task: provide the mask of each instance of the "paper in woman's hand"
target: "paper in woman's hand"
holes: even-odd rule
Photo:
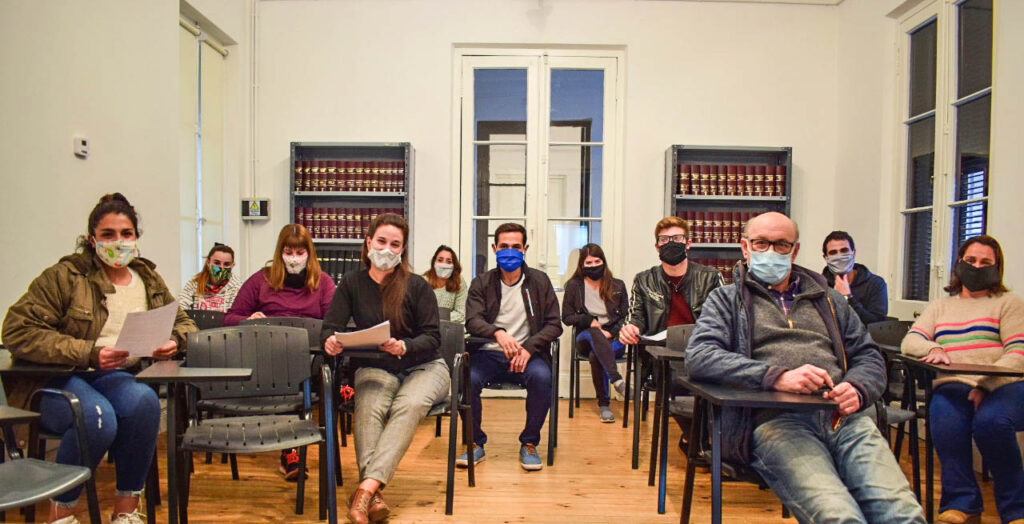
[[[168,342],[170,338],[179,304],[175,301],[150,311],[128,313],[114,348],[121,351],[128,351],[131,357],[151,357],[155,351]]]
[[[337,331],[334,336],[344,349],[377,349],[378,346],[386,342],[391,338],[390,325],[388,320],[369,328],[357,331],[343,333]]]

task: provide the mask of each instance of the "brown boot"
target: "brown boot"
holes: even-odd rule
[[[951,509],[940,513],[936,521],[937,524],[980,524],[981,520],[980,515],[970,515],[960,511]]]
[[[350,498],[350,505],[348,515],[348,520],[353,524],[369,524],[368,512],[368,508],[373,495],[372,493],[366,490],[357,488]]]
[[[379,489],[373,495],[370,501],[368,509],[368,516],[371,522],[382,522],[388,518],[390,511],[389,507],[382,497],[382,493]]]

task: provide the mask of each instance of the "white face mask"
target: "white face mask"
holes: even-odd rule
[[[300,256],[296,256],[282,255],[282,259],[286,270],[289,274],[299,274],[306,268],[308,260],[308,253]]]
[[[368,252],[368,257],[373,265],[378,269],[382,271],[388,271],[398,266],[401,262],[401,253],[397,254],[386,248],[382,249],[375,249],[371,248]]]
[[[137,240],[125,240],[103,241],[95,240],[95,250],[100,259],[106,264],[113,268],[122,268],[128,266],[138,255]]]
[[[435,263],[434,268],[436,273],[440,278],[447,279],[451,277],[453,273],[454,269],[454,264]]]

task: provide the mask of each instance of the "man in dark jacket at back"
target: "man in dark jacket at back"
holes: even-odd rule
[[[886,320],[888,308],[887,285],[881,277],[870,272],[866,266],[855,262],[856,250],[853,238],[846,231],[833,231],[824,240],[822,246],[822,254],[827,264],[822,273],[825,277],[828,285],[840,293],[854,310],[865,325]]]
[[[740,245],[746,262],[737,268],[735,283],[714,291],[706,302],[686,350],[686,367],[692,379],[744,388],[821,395],[839,404],[835,411],[723,410],[723,459],[742,464],[751,463],[800,522],[924,523],[924,515],[886,442],[865,410],[881,396],[886,380],[883,358],[854,311],[838,292],[827,287],[822,276],[792,263],[799,250],[797,224],[782,214],[773,212],[760,215],[748,222]]]
[[[540,442],[540,432],[550,407],[552,386],[550,345],[562,332],[558,302],[551,282],[544,272],[527,267],[523,260],[528,247],[526,229],[519,224],[505,223],[496,228],[494,249],[498,266],[473,279],[468,292],[466,311],[466,329],[471,336],[486,338],[494,341],[473,350],[470,362],[470,381],[473,416],[473,461],[478,462],[485,458],[483,446],[488,438],[481,428],[482,408],[480,397],[482,389],[493,382],[518,382],[527,389],[525,426],[520,435],[520,466],[526,470],[539,470],[544,466],[535,448]],[[469,466],[467,453],[457,458],[457,465]]]

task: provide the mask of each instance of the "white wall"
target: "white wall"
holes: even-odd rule
[[[452,48],[455,43],[566,44],[622,45],[626,46],[625,141],[625,232],[640,231],[620,246],[626,263],[616,272],[627,277],[656,262],[650,230],[661,215],[665,149],[672,144],[783,145],[794,147],[794,216],[802,225],[802,236],[813,248],[832,229],[837,121],[836,9],[831,7],[673,2],[571,1],[538,3],[530,1],[384,1],[357,0],[342,2],[303,1],[259,2],[257,155],[256,194],[270,197],[276,210],[268,224],[256,225],[249,272],[270,256],[277,230],[287,222],[289,141],[410,141],[417,150],[417,166],[414,264],[422,269],[436,244],[453,242],[448,207],[455,202],[449,192],[458,168],[451,157]],[[812,248],[801,259],[816,268],[822,264]]]
[[[75,238],[85,232],[88,213],[103,193],[119,191],[125,194],[141,214],[144,233],[139,242],[143,255],[155,261],[167,282],[179,281],[177,208],[178,204],[177,140],[177,0],[109,0],[85,2],[70,0],[13,0],[0,3],[0,112],[5,123],[0,129],[0,169],[3,190],[0,199],[0,243],[6,247],[0,256],[4,277],[0,287],[0,309],[4,310],[24,292],[29,282],[61,256],[73,252]],[[72,137],[79,134],[88,138],[91,152],[86,161],[72,155]]]

